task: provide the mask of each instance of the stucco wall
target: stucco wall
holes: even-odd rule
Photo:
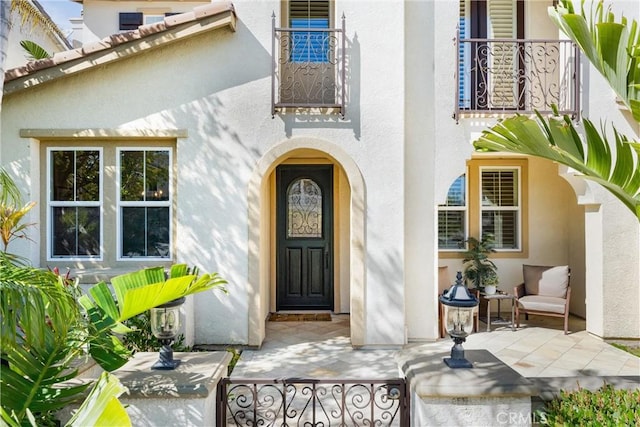
[[[452,116],[455,98],[455,48],[452,42],[458,18],[457,1],[402,2],[336,1],[335,16],[346,15],[349,95],[346,118],[300,114],[270,115],[271,13],[280,11],[278,1],[234,1],[239,19],[236,33],[220,30],[4,97],[0,157],[3,165],[16,174],[26,196],[42,203],[38,190],[40,180],[37,142],[18,137],[20,129],[100,128],[105,129],[185,129],[187,137],[176,138],[177,187],[176,261],[196,264],[204,271],[219,271],[229,282],[229,295],[212,292],[194,298],[196,343],[248,343],[254,328],[263,328],[269,304],[269,272],[262,263],[265,247],[255,248],[250,227],[261,227],[262,236],[270,231],[259,220],[269,205],[252,202],[270,194],[260,174],[267,176],[276,164],[262,164],[286,155],[288,149],[317,148],[350,165],[340,186],[355,178],[362,181],[357,195],[351,194],[350,209],[361,209],[362,223],[348,230],[350,240],[340,240],[340,252],[348,241],[365,255],[347,270],[341,270],[340,281],[363,287],[363,292],[347,292],[341,287],[340,311],[359,309],[362,315],[362,345],[402,345],[407,340],[428,340],[437,337],[436,265],[450,265],[452,275],[460,266],[460,259],[437,260],[437,204],[444,202],[449,185],[464,169],[473,152],[471,142],[496,119],[468,118],[456,123]],[[589,331],[602,336],[639,336],[640,231],[636,220],[602,191],[590,190],[587,197],[572,189],[552,162],[529,159],[529,249],[527,258],[497,259],[503,289],[508,290],[522,279],[521,264],[571,264],[573,271],[573,313],[586,313]],[[638,132],[618,109],[607,85],[585,66],[584,77],[585,113],[595,120],[608,115],[623,132]],[[38,256],[39,232],[34,230],[34,243],[20,242],[11,248],[30,257],[36,266],[44,264]],[[380,23],[404,23],[405,31],[380,31]],[[253,283],[252,268],[261,268],[257,276],[260,285]],[[547,2],[533,2],[531,7],[547,9]],[[251,253],[258,253],[258,266],[252,265]],[[43,224],[35,210],[32,221]],[[629,296],[621,304],[620,291]],[[253,307],[259,307],[259,316],[251,313]],[[100,267],[84,263],[81,268]]]
[[[178,2],[170,1],[155,2],[141,1],[129,1],[125,2],[106,0],[87,0],[83,2],[83,18],[82,35],[73,35],[77,37],[80,36],[82,43],[87,43],[97,41],[112,34],[119,32],[119,12],[141,12],[145,14],[153,14],[162,15],[166,13],[179,13],[191,11],[195,7],[211,2],[207,0]]]
[[[219,271],[229,282],[229,295],[211,292],[196,297],[196,342],[246,343],[248,339],[248,310],[251,293],[248,281],[248,183],[256,164],[267,151],[293,138],[309,138],[311,149],[314,140],[319,138],[340,149],[355,162],[366,183],[365,245],[366,329],[365,342],[370,345],[404,343],[403,206],[403,97],[404,77],[397,61],[379,62],[379,56],[396,57],[403,49],[403,34],[394,32],[382,34],[371,22],[403,22],[403,8],[392,2],[377,3],[375,8],[363,2],[336,2],[336,14],[347,16],[350,91],[345,121],[334,116],[312,117],[288,115],[270,117],[271,12],[278,9],[278,2],[235,1],[235,6],[240,19],[235,33],[224,30],[214,32],[32,89],[4,99],[6,106],[2,111],[2,162],[21,174],[19,184],[28,191],[31,175],[28,142],[18,137],[19,130],[26,128],[93,128],[116,129],[172,128],[187,129],[188,137],[177,139],[176,160],[178,167],[176,261],[199,265],[203,271]],[[65,111],[50,107],[57,104],[64,99]],[[387,80],[381,85],[379,75],[385,75]]]

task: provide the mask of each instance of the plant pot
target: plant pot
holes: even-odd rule
[[[496,293],[497,289],[495,285],[485,285],[484,289],[484,293],[487,295],[492,295]]]

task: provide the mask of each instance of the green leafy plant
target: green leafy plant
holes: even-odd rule
[[[49,58],[51,57],[51,54],[45,50],[42,46],[32,41],[28,40],[21,40],[20,43],[21,47],[25,50],[27,59],[32,60],[37,60]]]
[[[594,392],[581,388],[575,391],[561,391],[558,397],[550,401],[545,408],[537,413],[541,425],[552,426],[627,426],[640,425],[640,389],[629,390],[623,389],[615,389],[611,384],[606,384]]]
[[[483,291],[485,285],[490,284],[495,284],[497,281],[497,267],[489,258],[489,254],[495,253],[493,236],[489,234],[485,234],[480,241],[472,236],[466,240],[468,249],[463,255],[463,272],[466,283],[473,283],[474,287]]]
[[[625,204],[640,221],[640,143],[620,133],[613,127],[610,133],[604,125],[599,129],[589,120],[583,119],[584,140],[579,136],[578,129],[569,116],[560,117],[554,105],[554,116],[545,118],[537,112],[534,118],[517,115],[503,120],[491,128],[484,131],[479,139],[473,142],[477,151],[520,153],[548,159],[575,169],[585,178],[599,183]],[[630,110],[635,121],[640,122],[640,32],[636,21],[628,22],[624,16],[617,22],[613,13],[605,9],[602,1],[597,2],[589,14],[583,7],[579,13],[575,12],[572,1],[561,0],[558,6],[549,8],[549,16],[554,22],[581,50],[593,65],[607,80],[620,99]]]
[[[0,258],[0,307],[2,338],[2,367],[0,371],[1,417],[4,422],[13,426],[24,424],[53,425],[56,411],[80,399],[83,393],[91,384],[68,383],[79,374],[73,364],[79,357],[83,357],[87,343],[90,355],[108,372],[125,364],[131,354],[123,345],[117,334],[129,331],[122,322],[165,302],[200,291],[221,287],[226,282],[215,273],[198,276],[184,264],[173,265],[167,279],[162,267],[147,269],[113,278],[112,283],[116,298],[104,282],[91,288],[89,292],[93,299],[85,295],[76,300],[65,276],[45,270],[15,265],[3,252]],[[93,399],[112,399],[114,395],[109,396],[97,391]],[[128,425],[128,419],[112,425]],[[88,425],[81,421],[72,421],[78,425]],[[114,388],[101,385],[106,390]],[[113,380],[105,379],[108,383],[113,384]],[[113,404],[105,403],[105,409]],[[86,410],[95,408],[90,404]]]
[[[124,325],[124,321],[145,312],[150,309],[176,299],[195,293],[217,288],[225,291],[224,285],[228,283],[216,273],[199,276],[184,264],[172,265],[167,279],[163,266],[150,268],[112,278],[111,282],[115,295],[115,300],[108,285],[104,281],[90,288],[87,295],[83,295],[79,300],[91,321],[90,325],[95,329],[90,336],[89,352],[96,362],[108,371],[117,369],[126,363],[131,353],[123,344],[117,335],[131,332],[131,329]]]
[[[3,251],[6,252],[9,243],[16,239],[23,238],[28,238],[26,231],[29,227],[35,225],[30,223],[23,223],[23,221],[30,210],[35,206],[35,202],[31,202],[23,204],[19,190],[12,178],[4,169],[0,169],[0,235],[3,245]]]

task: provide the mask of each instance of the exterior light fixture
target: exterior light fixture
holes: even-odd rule
[[[152,367],[152,369],[163,370],[173,370],[179,365],[180,361],[173,359],[173,351],[171,346],[177,335],[180,325],[180,307],[186,299],[183,297],[151,309],[151,329],[153,334],[160,342],[163,346],[159,352],[159,359]]]
[[[478,306],[479,302],[477,298],[469,293],[467,287],[463,284],[461,272],[457,272],[456,281],[439,299],[444,306],[444,317],[447,331],[455,343],[451,350],[451,358],[444,358],[444,363],[451,368],[473,368],[472,363],[465,359],[462,344],[470,333],[473,327],[473,320],[474,308]]]

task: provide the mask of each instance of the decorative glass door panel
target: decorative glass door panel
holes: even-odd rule
[[[333,173],[331,165],[286,165],[277,168],[277,286],[277,310],[333,310],[333,244],[332,239]]]

